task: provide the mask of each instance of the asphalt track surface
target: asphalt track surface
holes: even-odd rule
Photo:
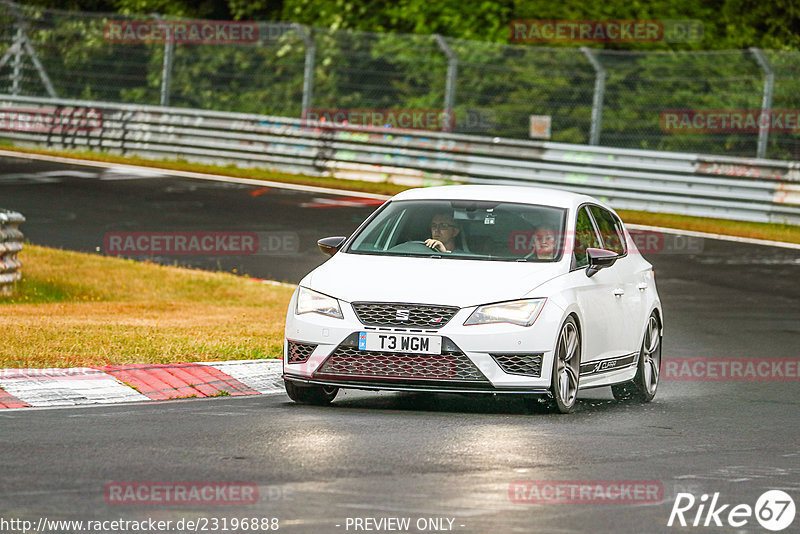
[[[783,489],[800,505],[800,405],[797,381],[667,381],[662,381],[656,399],[646,406],[615,403],[606,387],[582,394],[576,412],[567,416],[529,414],[520,399],[386,393],[344,392],[327,408],[298,406],[282,395],[0,412],[0,518],[97,520],[279,518],[281,532],[366,532],[353,526],[355,518],[411,518],[410,532],[436,532],[416,529],[419,518],[450,518],[453,532],[634,532],[768,532],[752,516],[743,527],[667,527],[676,493],[719,494],[719,504],[754,504],[765,490]],[[243,231],[296,232],[298,245],[292,254],[242,257],[162,257],[158,261],[221,269],[292,282],[325,259],[314,246],[320,236],[348,234],[375,206],[331,206],[340,197],[253,187],[160,176],[129,179],[98,169],[0,158],[0,207],[15,209],[29,217],[22,230],[33,243],[102,253],[105,233],[120,231]],[[665,313],[664,358],[797,358],[800,339],[800,251],[704,239],[699,253],[650,255]],[[239,481],[259,485],[258,503],[238,506],[114,505],[104,498],[106,483],[123,481]],[[515,502],[508,489],[518,481],[654,481],[664,489],[658,501],[652,504]],[[800,532],[799,517],[783,532]],[[698,506],[685,513],[691,524]]]

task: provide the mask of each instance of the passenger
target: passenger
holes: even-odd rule
[[[440,213],[433,216],[430,227],[432,237],[426,240],[425,243],[428,247],[441,252],[451,252],[457,249],[456,240],[460,233],[460,228],[450,214],[446,213]]]
[[[557,238],[555,230],[549,227],[543,227],[535,232],[535,251],[537,259],[552,259],[556,257],[557,253]]]

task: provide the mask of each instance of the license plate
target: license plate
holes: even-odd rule
[[[410,334],[392,333],[364,332],[359,332],[359,350],[427,354],[441,354],[441,336],[434,336]]]

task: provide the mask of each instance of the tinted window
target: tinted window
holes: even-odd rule
[[[383,255],[425,256],[436,255],[444,258],[544,262],[557,261],[562,257],[565,210],[547,206],[491,201],[404,200],[391,202],[357,234],[346,252]],[[447,246],[446,254],[425,246],[426,239],[438,239]]]
[[[603,243],[603,248],[621,254],[625,254],[625,245],[624,234],[619,221],[612,213],[607,210],[597,206],[591,206],[590,209],[599,230]]]
[[[578,213],[576,224],[576,230],[574,246],[574,256],[576,268],[584,267],[588,265],[588,259],[586,253],[586,248],[600,248],[600,242],[596,233],[590,217],[584,206]]]

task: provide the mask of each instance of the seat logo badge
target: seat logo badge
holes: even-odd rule
[[[408,321],[410,317],[410,311],[405,309],[400,309],[396,310],[396,320],[399,321]]]
[[[436,317],[438,318],[433,318],[428,322],[433,323],[441,323],[443,319],[442,317]]]

